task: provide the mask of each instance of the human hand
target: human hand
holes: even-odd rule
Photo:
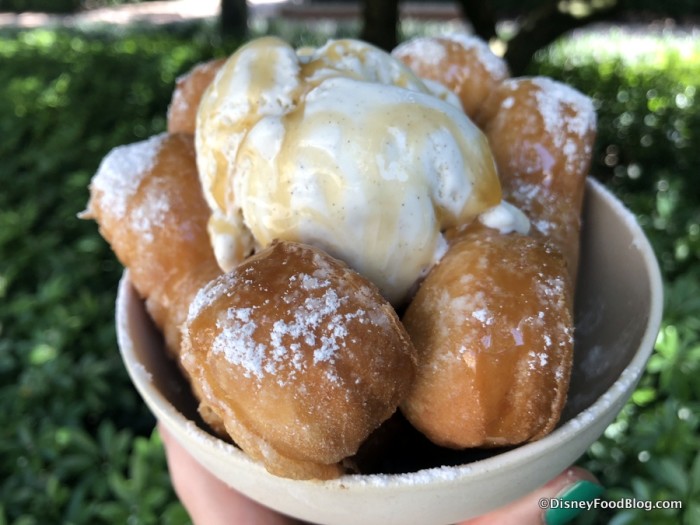
[[[207,471],[189,455],[160,423],[158,427],[165,447],[166,457],[174,489],[195,525],[298,525],[303,522],[282,515],[250,499],[227,486]],[[485,515],[462,522],[456,525],[560,525],[571,519],[578,513],[572,509],[554,509],[546,514],[539,504],[544,499],[565,498],[571,500],[594,499],[602,493],[602,488],[590,473],[578,467],[574,467],[567,470],[540,488],[519,500]]]

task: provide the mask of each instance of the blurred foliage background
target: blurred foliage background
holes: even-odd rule
[[[116,286],[122,270],[93,224],[75,218],[87,203],[87,185],[103,156],[115,146],[140,140],[165,129],[165,114],[176,77],[201,60],[230,53],[241,42],[222,39],[211,24],[81,30],[62,28],[0,29],[0,370],[0,525],[129,523],[134,524],[177,524],[189,522],[170,486],[161,446],[152,418],[130,384],[117,352],[113,321]],[[645,376],[619,417],[579,461],[601,478],[610,499],[683,500],[683,510],[645,512],[637,510],[587,512],[576,523],[649,524],[700,524],[700,212],[700,192],[697,180],[700,163],[700,41],[693,31],[633,31],[612,27],[564,38],[537,54],[527,73],[548,75],[567,82],[592,97],[599,113],[599,133],[592,172],[631,208],[651,240],[662,266],[666,290],[664,322]],[[333,25],[299,26],[272,24],[264,27],[301,45],[357,30]],[[406,24],[403,37],[422,30],[445,31]]]
[[[150,0],[0,0],[0,11],[14,11],[18,12],[29,11],[55,13],[71,13],[76,12],[82,9],[88,9],[134,3],[139,3]]]

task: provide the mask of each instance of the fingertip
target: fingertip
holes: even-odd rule
[[[591,472],[579,467],[571,467],[545,486],[547,493],[539,499],[540,508],[544,509],[541,520],[546,525],[562,525],[569,522],[583,512],[593,507],[593,502],[602,496],[605,490],[599,481]]]
[[[573,501],[582,502],[594,500],[602,495],[604,489],[595,476],[587,470],[580,467],[570,467],[536,490],[522,498],[490,513],[461,523],[463,525],[561,525],[572,519],[586,508],[585,503],[569,503]]]
[[[548,490],[553,496],[555,495],[566,487],[574,484],[579,481],[588,481],[600,485],[600,480],[589,471],[579,466],[573,466],[568,468],[546,484],[543,488]]]

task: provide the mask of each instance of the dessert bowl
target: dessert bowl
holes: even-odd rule
[[[152,412],[172,434],[207,470],[235,489],[261,503],[296,518],[329,525],[364,524],[438,525],[452,523],[488,512],[530,492],[576,461],[612,422],[634,390],[654,345],[662,314],[662,285],[659,267],[648,240],[630,212],[599,183],[589,177],[584,204],[581,253],[575,308],[575,358],[567,402],[558,428],[540,440],[508,449],[448,451],[429,444],[397,416],[384,433],[394,440],[369,461],[368,474],[349,474],[330,481],[299,481],[274,476],[232,444],[215,437],[197,415],[195,400],[180,370],[164,350],[163,341],[131,284],[126,270],[120,283],[116,306],[117,336],[123,361],[134,385]]]

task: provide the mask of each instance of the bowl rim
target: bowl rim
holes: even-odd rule
[[[345,490],[394,490],[399,487],[405,490],[420,490],[426,487],[439,488],[461,482],[471,478],[493,475],[505,467],[512,468],[523,465],[549,453],[555,443],[569,441],[579,434],[594,427],[598,419],[607,414],[613,419],[617,413],[616,404],[623,403],[644,372],[647,361],[652,352],[662,319],[663,305],[663,282],[657,259],[650,243],[634,216],[603,184],[588,176],[587,191],[593,191],[624,220],[626,228],[634,234],[635,244],[647,270],[650,296],[650,309],[644,333],[632,359],[612,385],[590,405],[543,438],[481,460],[454,466],[437,466],[406,473],[392,474],[346,474],[331,480],[292,480],[296,483],[309,483],[330,489],[341,488]],[[241,467],[254,470],[253,474],[277,478],[237,447],[212,435],[184,416],[160,391],[150,379],[150,373],[136,357],[132,341],[127,335],[128,315],[119,305],[124,304],[129,293],[134,293],[129,278],[129,271],[125,268],[118,287],[116,317],[119,350],[133,384],[156,417],[167,425],[184,428],[189,437],[195,440],[211,454],[226,453],[234,463]]]

